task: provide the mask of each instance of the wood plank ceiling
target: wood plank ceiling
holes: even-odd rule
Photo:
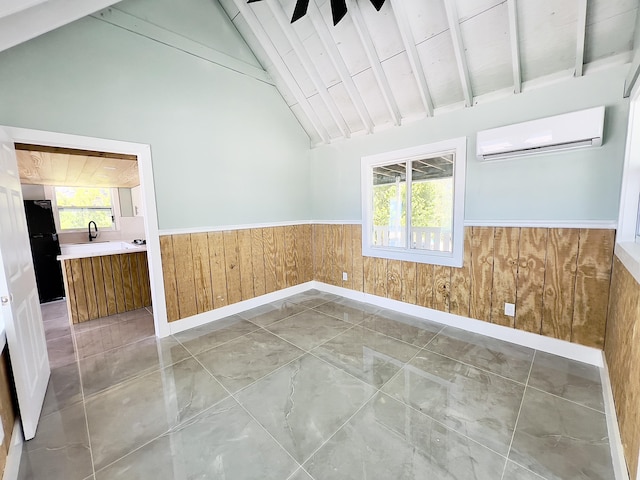
[[[133,155],[125,155],[50,147],[16,144],[16,151],[21,184],[64,186],[90,187],[131,188],[140,185],[137,158]]]
[[[348,15],[336,26],[332,25],[329,0],[311,0],[307,15],[293,25],[289,23],[296,0],[266,0],[249,4],[244,0],[220,0],[230,18],[275,82],[278,89],[315,144],[367,133],[433,115],[447,109],[469,107],[490,96],[516,94],[532,83],[580,76],[599,66],[631,62],[638,11],[638,0],[433,0],[389,0],[378,13],[368,0],[348,0]]]

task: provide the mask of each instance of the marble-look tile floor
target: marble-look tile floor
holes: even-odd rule
[[[20,479],[74,480],[149,479],[306,479],[427,479],[526,480],[613,479],[599,369],[544,353],[312,290],[160,340],[154,337],[152,315],[145,309],[69,327],[63,302],[42,306],[53,373],[36,437],[23,446]]]

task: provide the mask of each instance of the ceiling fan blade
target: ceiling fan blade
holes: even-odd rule
[[[337,25],[340,20],[346,15],[347,11],[346,0],[331,0],[330,5],[331,3],[331,8],[333,20],[333,26]]]
[[[247,3],[255,3],[259,1],[262,1],[260,0],[248,0]]]
[[[301,18],[305,15],[306,15],[309,3],[309,0],[297,0],[291,21],[291,23],[293,23]]]
[[[372,5],[376,8],[377,11],[380,11],[385,2],[385,0],[370,0]]]

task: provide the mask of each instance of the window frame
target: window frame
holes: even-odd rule
[[[467,145],[467,137],[460,137],[442,141],[374,155],[366,156],[361,158],[361,170],[362,228],[362,256],[408,261],[454,267],[459,267],[463,266],[464,250],[464,212],[466,177]],[[453,176],[453,187],[452,252],[442,252],[426,250],[413,249],[408,241],[406,247],[373,247],[372,242],[373,212],[373,169],[378,166],[394,163],[402,163],[448,153],[454,153]],[[407,192],[407,207],[406,218],[410,223],[411,215],[411,206],[410,197]],[[407,176],[407,185],[411,179],[410,169]]]
[[[627,137],[625,149],[625,156],[622,176],[618,222],[616,233],[616,244],[633,244],[640,245],[640,87],[638,83],[631,95],[627,128]]]
[[[60,185],[50,185],[45,187],[45,197],[51,201],[55,225],[57,233],[68,233],[87,232],[87,228],[73,229],[62,229],[60,223],[59,209],[57,204],[56,187],[83,188],[108,188],[111,196],[111,206],[113,222],[111,228],[103,227],[99,227],[100,231],[120,231],[119,198],[117,188],[109,187],[68,186]]]

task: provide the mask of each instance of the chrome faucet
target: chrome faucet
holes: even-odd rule
[[[95,221],[90,221],[88,224],[88,231],[89,241],[93,241],[98,235],[98,229],[96,224]],[[95,235],[92,235],[91,230],[91,225],[93,224],[95,231]]]

